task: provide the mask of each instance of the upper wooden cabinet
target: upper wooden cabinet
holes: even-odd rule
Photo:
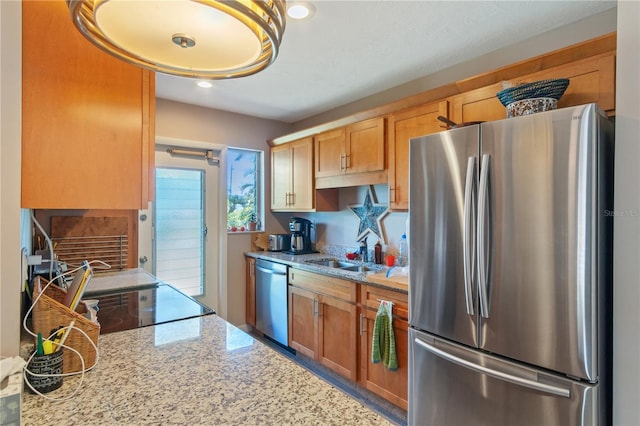
[[[332,211],[338,209],[338,197],[337,190],[316,190],[314,184],[313,163],[313,137],[308,137],[289,143],[276,146],[271,148],[271,211]]]
[[[447,101],[441,101],[407,109],[390,115],[388,120],[389,166],[388,180],[389,184],[389,208],[397,210],[408,209],[409,195],[409,178],[408,174],[409,162],[409,140],[413,138],[444,130],[440,127],[443,123],[436,118],[440,115],[447,117],[447,111],[448,105]]]
[[[512,79],[518,82],[532,82],[542,80],[560,78],[569,78],[570,83],[566,91],[558,102],[558,108],[597,102],[600,108],[611,113],[615,108],[615,52],[608,53],[591,57]],[[486,86],[451,97],[451,119],[456,122],[485,121],[492,121],[506,118],[506,109],[495,95],[503,89],[502,82]]]
[[[22,5],[23,27],[22,150],[22,207],[45,209],[133,209],[148,208],[148,201],[152,198],[154,185],[153,161],[154,149],[155,83],[153,73],[123,62],[105,53],[86,40],[72,24],[65,1],[24,1]]]
[[[271,196],[271,210],[312,210],[314,206],[313,193],[314,189],[313,174],[313,138],[309,137],[287,144],[271,148],[272,191]]]
[[[381,183],[386,183],[385,142],[385,120],[383,116],[359,122],[344,127],[321,133],[315,136],[315,168],[316,188],[330,188]]]

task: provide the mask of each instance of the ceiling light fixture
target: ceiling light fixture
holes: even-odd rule
[[[180,76],[213,79],[222,79],[247,76],[263,70],[276,60],[286,25],[285,0],[187,0],[155,1],[80,0],[66,0],[75,27],[92,43],[108,53],[133,64],[158,72]]]
[[[310,18],[315,12],[315,7],[311,3],[305,2],[294,2],[289,4],[287,10],[287,14],[290,18],[297,19],[301,19]]]

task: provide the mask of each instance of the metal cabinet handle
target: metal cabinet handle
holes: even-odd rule
[[[350,154],[345,154],[345,170],[351,168],[350,163]]]
[[[471,362],[439,349],[415,337],[414,342],[437,356],[477,372],[483,374],[502,380],[543,392],[567,398],[570,398],[570,390],[563,388],[538,382],[530,379],[499,371]]]
[[[464,204],[463,241],[463,255],[465,294],[466,308],[468,315],[474,315],[473,280],[473,275],[475,268],[475,228],[474,224],[475,208],[475,199],[474,195],[475,191],[475,157],[469,157],[467,167],[465,187]]]
[[[480,176],[478,208],[478,262],[479,280],[480,308],[481,316],[485,318],[489,318],[488,290],[487,267],[487,256],[485,243],[486,235],[485,237],[486,229],[485,224],[488,199],[488,182],[490,162],[490,155],[484,154],[482,157]]]
[[[273,275],[277,275],[286,276],[287,274],[286,272],[282,272],[276,271],[269,269],[264,268],[260,266],[256,265],[256,270],[269,274]]]
[[[363,315],[361,312],[359,315],[359,335],[362,336],[363,334]]]

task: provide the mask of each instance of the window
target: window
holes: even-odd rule
[[[259,151],[235,148],[228,148],[227,153],[227,230],[232,232],[262,230],[264,204],[262,195],[263,169],[263,152]]]

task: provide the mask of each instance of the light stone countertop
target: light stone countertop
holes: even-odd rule
[[[296,424],[331,425],[390,425],[388,420],[305,369],[215,315],[201,317],[99,336],[99,364],[85,375],[81,390],[72,400],[61,402],[52,402],[25,392],[23,396],[22,425],[141,425],[145,424],[170,425],[277,425]],[[79,382],[79,377],[65,378],[62,388],[45,395],[60,399],[73,393]]]
[[[321,253],[293,255],[281,252],[257,251],[245,253],[245,256],[253,257],[259,259],[268,260],[305,270],[348,280],[369,284],[404,293],[408,293],[408,278],[406,274],[402,275],[397,275],[402,268],[394,268],[393,273],[387,278],[385,277],[388,267],[381,265],[374,265],[367,263],[366,265],[378,269],[374,271],[360,272],[346,271],[339,268],[327,267],[307,262],[310,260],[317,260],[329,258],[333,259],[338,257],[328,254]],[[347,262],[361,264],[361,262],[344,259]]]

